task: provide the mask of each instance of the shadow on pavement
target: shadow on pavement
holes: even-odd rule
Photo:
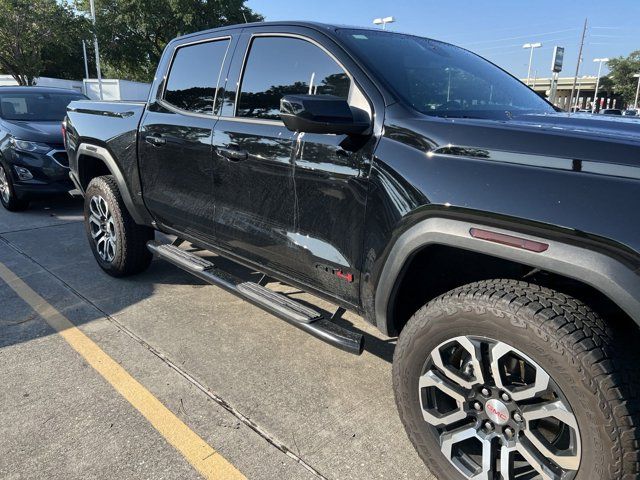
[[[99,268],[88,247],[83,224],[82,199],[77,197],[65,197],[33,202],[29,210],[17,213],[0,211],[0,260],[26,283],[55,307],[76,317],[72,319],[79,326],[106,315],[115,316],[135,305],[142,304],[153,295],[166,293],[170,296],[167,301],[178,301],[173,287],[179,287],[186,297],[190,289],[200,288],[207,283],[161,260],[155,260],[146,272],[127,278],[112,278]],[[4,282],[0,282],[0,347],[27,341],[53,332],[49,329],[34,329],[29,325],[38,316]],[[349,320],[342,318],[335,323],[362,334],[365,339],[365,350],[388,362],[392,361],[395,339],[381,339],[357,327]],[[204,251],[204,256],[242,281],[258,281],[262,274],[219,256]],[[276,289],[317,310],[328,318],[334,313],[300,297],[304,292],[279,283]],[[85,300],[88,304],[81,315],[74,315],[73,307]],[[155,238],[172,240],[158,233]]]

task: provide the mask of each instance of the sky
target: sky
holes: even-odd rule
[[[564,68],[560,76],[574,76],[584,18],[589,18],[580,76],[597,74],[598,64],[593,62],[594,58],[625,56],[635,50],[640,50],[640,0],[409,0],[405,1],[357,0],[247,0],[247,6],[264,15],[266,20],[305,20],[359,26],[374,27],[372,20],[377,17],[395,16],[395,23],[386,26],[389,30],[419,35],[452,43],[471,50],[495,63],[521,78],[526,78],[530,51],[522,48],[523,43],[541,42],[542,46],[534,51],[531,77],[550,77],[553,46],[565,46]],[[607,70],[603,67],[603,75]]]

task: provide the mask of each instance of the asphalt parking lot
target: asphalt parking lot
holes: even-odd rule
[[[36,478],[63,479],[82,478],[199,478],[208,467],[218,478],[281,479],[372,479],[433,478],[418,458],[405,435],[397,415],[391,387],[391,361],[395,342],[350,313],[344,319],[366,335],[365,353],[359,357],[335,349],[226,292],[201,281],[158,259],[145,274],[125,279],[114,279],[101,272],[87,247],[82,222],[82,204],[77,198],[38,203],[25,213],[11,213],[0,208],[0,436],[0,479]],[[331,312],[333,306],[283,285],[270,285]],[[237,274],[249,277],[254,273],[237,269]]]

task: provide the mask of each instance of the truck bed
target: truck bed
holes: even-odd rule
[[[138,170],[137,149],[138,128],[146,106],[146,102],[116,101],[102,101],[82,100],[71,102],[67,108],[66,126],[67,132],[67,148],[72,179],[75,175],[81,189],[87,188],[87,180],[83,172],[79,170],[78,159],[83,143],[105,148],[111,159],[110,169],[120,183],[121,188],[131,199],[128,206],[132,215],[140,221],[148,218],[141,198],[138,194],[141,190],[140,179]]]

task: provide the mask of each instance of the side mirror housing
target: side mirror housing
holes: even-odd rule
[[[280,116],[287,128],[292,131],[309,133],[330,134],[362,135],[370,128],[370,121],[356,121],[351,108],[345,99],[339,97],[327,95],[285,95],[280,101]]]

